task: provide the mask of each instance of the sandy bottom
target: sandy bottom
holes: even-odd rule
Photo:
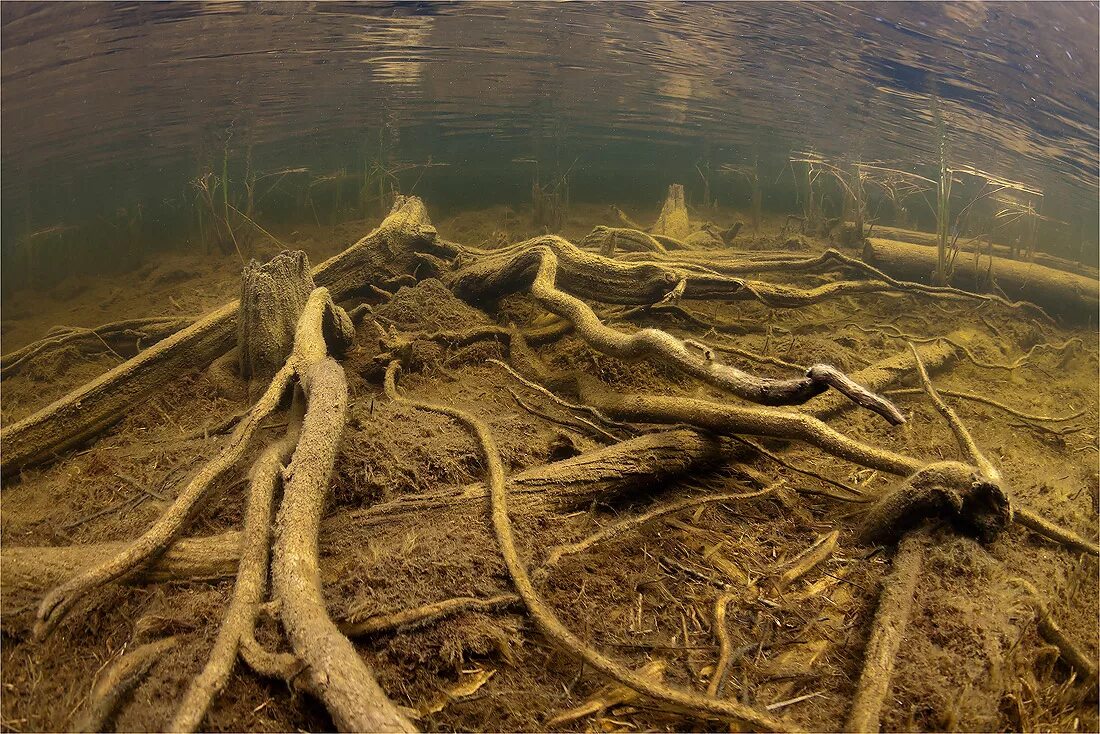
[[[737,655],[721,694],[763,707],[810,731],[842,727],[891,551],[857,546],[853,533],[862,505],[826,497],[832,486],[791,466],[874,493],[897,481],[802,445],[770,441],[766,445],[786,466],[760,453],[682,480],[574,508],[515,516],[517,535],[529,566],[539,564],[553,546],[582,539],[599,527],[663,503],[705,492],[745,492],[783,483],[759,499],[710,504],[661,519],[561,563],[539,588],[565,622],[587,642],[634,668],[661,660],[667,682],[704,691],[716,663],[715,601],[733,592],[727,623]],[[1074,419],[1038,422],[976,401],[948,398],[1022,503],[1089,538],[1097,537],[1097,341],[1095,332],[1045,325],[995,305],[893,294],[839,299],[800,309],[774,310],[752,303],[684,302],[699,319],[725,325],[724,334],[670,318],[615,323],[621,330],[654,325],[717,348],[720,359],[760,374],[793,377],[797,366],[826,361],[850,372],[905,349],[906,337],[930,338],[961,328],[977,330],[972,352],[933,376],[937,387],[987,396],[1027,414]],[[544,314],[525,297],[511,297],[489,314],[458,301],[438,282],[430,281],[378,297],[345,364],[353,402],[334,476],[321,550],[326,599],[333,619],[395,611],[458,596],[486,597],[512,591],[483,506],[447,513],[410,513],[365,530],[342,520],[377,504],[481,481],[482,469],[469,434],[445,418],[388,403],[381,391],[376,326],[408,333],[467,328],[478,323],[531,324]],[[1082,686],[1037,631],[1034,610],[1010,579],[1023,576],[1042,592],[1064,632],[1094,661],[1097,657],[1097,563],[1013,526],[988,547],[941,529],[926,560],[882,723],[889,730],[1097,730],[1095,681]],[[549,719],[583,702],[608,683],[543,638],[520,609],[463,614],[424,627],[356,639],[392,700],[417,712],[426,730],[727,730],[639,699],[550,727]],[[119,730],[163,729],[189,680],[204,664],[232,589],[231,577],[216,580],[108,586],[85,597],[50,639],[39,642],[27,634],[37,598],[8,591],[3,600],[3,730],[62,730],[72,726],[106,666],[140,644],[173,635],[179,639],[123,702],[111,724]],[[91,445],[5,484],[1,541],[5,547],[87,544],[132,538],[145,529],[225,438],[201,433],[247,405],[244,390],[194,370],[138,406]],[[486,340],[459,349],[423,344],[400,384],[410,396],[460,407],[488,421],[511,473],[607,445],[612,441],[487,360],[507,358],[506,346]],[[176,255],[157,258],[124,280],[71,279],[47,292],[5,293],[3,332],[5,353],[39,337],[55,324],[86,326],[144,315],[198,315],[236,296],[239,262]],[[318,701],[239,666],[205,720],[210,730],[325,730],[333,724]],[[922,394],[895,397],[911,420],[895,429],[867,411],[849,410],[832,421],[838,429],[882,446],[930,460],[958,457],[950,431]],[[3,383],[2,421],[15,421],[118,363],[117,356],[70,349],[38,362]],[[552,367],[580,369],[621,390],[717,398],[713,391],[659,366],[608,359],[570,335],[537,350]],[[515,240],[531,232],[524,214],[501,208],[461,214],[436,222],[443,237],[471,244]],[[241,526],[245,472],[226,475],[192,524],[189,535],[212,535]],[[285,241],[318,262],[364,234],[371,225],[361,221],[330,230],[287,233]],[[774,584],[790,560],[834,528],[841,533],[831,558],[782,591]],[[777,222],[760,236],[741,235],[738,246],[822,249],[820,241],[779,235]],[[578,208],[563,232],[575,241],[610,216],[603,207]],[[279,417],[270,420],[246,463],[283,427]],[[764,355],[764,362],[721,349],[725,345]],[[786,281],[815,285],[832,276],[810,276]],[[273,624],[266,622],[259,636],[273,642]],[[731,211],[709,216],[728,225]]]

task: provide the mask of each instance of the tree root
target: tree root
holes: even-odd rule
[[[212,700],[224,687],[233,669],[242,637],[253,632],[258,607],[265,595],[269,564],[270,532],[274,499],[283,463],[289,459],[297,442],[300,419],[298,415],[284,437],[267,447],[253,465],[236,583],[231,600],[206,666],[192,681],[167,730],[175,732],[191,732],[199,728]]]
[[[103,731],[124,698],[143,680],[150,670],[163,655],[178,644],[179,640],[175,637],[167,637],[140,646],[116,660],[96,683],[82,714],[73,726],[73,731],[88,732],[96,732]]]
[[[1037,534],[1075,550],[1095,556],[1100,556],[1100,547],[1096,542],[1088,540],[1067,529],[1061,527],[1050,521],[1043,518],[1031,509],[1017,506],[1014,510],[1013,517],[1016,523],[1028,528]]]
[[[187,370],[204,368],[234,345],[238,304],[236,300],[216,310],[122,364],[27,417],[0,430],[0,474],[7,476],[25,467],[53,460],[65,450],[84,442],[123,417],[134,405]],[[413,273],[420,264],[419,252],[445,248],[428,220],[423,203],[415,197],[398,197],[393,209],[378,228],[341,253],[313,268],[312,276],[317,285],[328,288],[336,302],[343,301],[375,282],[383,281],[395,275]]]
[[[195,319],[187,317],[150,317],[113,322],[90,328],[59,326],[51,328],[46,337],[0,357],[0,379],[6,379],[20,373],[33,362],[65,346],[73,345],[90,354],[106,350],[123,361],[126,355],[133,355],[190,325]]]
[[[342,368],[331,358],[321,357],[302,374],[301,384],[308,401],[300,439],[291,462],[284,473],[284,496],[276,526],[272,574],[273,597],[281,601],[281,620],[297,657],[303,661],[310,687],[323,701],[341,731],[413,731],[413,725],[384,694],[364,660],[328,616],[321,589],[318,550],[318,532],[329,481],[347,412],[347,385]]]
[[[1023,311],[1039,316],[1048,322],[1053,320],[1041,307],[1026,301],[1012,301],[996,294],[979,293],[950,286],[935,286],[914,281],[897,279],[865,261],[848,255],[838,250],[830,248],[815,256],[797,257],[787,253],[764,255],[757,253],[746,255],[724,255],[720,253],[666,253],[658,259],[649,262],[681,268],[704,266],[709,272],[726,276],[735,276],[773,272],[792,272],[809,271],[838,266],[859,272],[897,291],[932,297],[940,297],[996,303],[1012,310]],[[647,262],[643,256],[637,255],[623,258],[632,262]]]
[[[730,603],[739,599],[739,595],[735,593],[725,593],[716,600],[715,605],[713,629],[719,644],[719,656],[707,689],[707,695],[713,697],[719,696],[732,661],[733,654],[732,643],[727,624],[726,613]]]
[[[1081,417],[1086,411],[1080,410],[1064,416],[1052,416],[1028,413],[1004,404],[986,396],[968,392],[937,388],[940,394],[955,398],[977,402],[997,408],[1009,414],[1029,421],[1058,423],[1072,420]],[[883,394],[894,396],[921,394],[925,392],[923,388],[902,388],[898,389],[888,390]]]
[[[471,414],[454,408],[430,404],[400,396],[396,390],[395,375],[399,366],[395,361],[386,372],[386,393],[392,399],[402,401],[419,408],[448,415],[466,426],[476,437],[488,473],[493,525],[506,566],[518,593],[532,618],[547,637],[600,672],[646,696],[707,715],[743,722],[755,727],[772,731],[791,731],[790,726],[766,713],[735,702],[709,698],[690,692],[669,687],[628,669],[587,645],[566,628],[537,594],[516,547],[508,514],[504,472],[498,449],[485,423]]]
[[[536,269],[533,278],[525,284],[535,298],[548,310],[573,323],[578,334],[596,350],[620,359],[631,360],[646,357],[664,362],[708,384],[754,402],[769,405],[786,405],[802,403],[832,387],[860,405],[880,414],[894,425],[904,423],[904,417],[890,402],[864,389],[835,368],[827,365],[812,365],[804,378],[785,380],[755,377],[730,366],[707,360],[688,349],[684,342],[659,329],[646,329],[627,335],[605,326],[585,302],[557,288],[558,257],[550,246],[535,246],[524,251],[498,271],[483,274],[485,279],[494,281],[500,288],[498,295],[523,283],[532,267]],[[453,285],[462,288],[462,278]]]
[[[890,687],[890,682],[898,651],[903,641],[924,559],[924,547],[927,541],[925,532],[917,531],[909,534],[902,540],[895,555],[892,574],[886,579],[875,616],[870,639],[865,650],[863,667],[844,730],[851,732],[878,732],[881,710]]]
[[[1057,647],[1062,657],[1078,674],[1082,683],[1086,685],[1094,685],[1097,674],[1097,664],[1071,642],[1054,619],[1046,602],[1033,584],[1025,579],[1017,577],[1009,580],[1025,592],[1036,611],[1039,631],[1044,639]]]
[[[905,476],[915,473],[924,465],[921,461],[849,438],[822,421],[808,415],[767,408],[748,408],[721,404],[699,399],[638,394],[622,395],[611,392],[590,378],[579,379],[583,401],[616,419],[647,423],[670,424],[682,423],[724,435],[747,434],[804,441],[849,461],[897,475]]]
[[[360,618],[354,610],[348,614],[347,618],[340,624],[340,631],[350,637],[364,636],[386,632],[414,628],[462,613],[473,612],[490,612],[517,606],[522,602],[516,594],[504,593],[487,598],[467,597],[458,597],[388,614],[378,614]]]

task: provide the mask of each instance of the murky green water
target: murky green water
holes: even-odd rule
[[[1041,249],[1095,261],[1097,246],[1097,4],[1091,3],[949,4],[554,4],[536,3],[24,4],[3,4],[2,108],[3,264],[5,283],[87,267],[126,266],[135,248],[202,247],[204,196],[246,211],[261,226],[276,227],[297,220],[328,222],[377,214],[379,192],[416,191],[437,209],[530,202],[534,166],[541,180],[554,181],[567,171],[573,200],[654,203],[670,181],[683,181],[694,203],[705,194],[733,204],[749,200],[745,176],[721,173],[722,167],[757,162],[765,210],[796,211],[796,179],[788,162],[793,152],[811,149],[844,166],[860,161],[937,178],[939,160],[931,98],[938,97],[953,167],[973,167],[1042,191],[1037,238]],[[935,227],[928,206],[910,201],[908,224]],[[881,187],[868,186],[886,224],[896,218]],[[825,202],[839,211],[839,195]]]

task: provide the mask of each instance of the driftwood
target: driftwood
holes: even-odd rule
[[[992,262],[986,254],[961,254],[955,264],[952,282],[960,287],[984,290],[987,275],[991,274],[996,286],[1010,298],[1032,302],[1042,307],[1050,313],[1075,322],[1083,322],[1096,318],[1100,302],[1100,284],[1095,278],[1053,269],[1042,265],[995,257]],[[863,255],[865,261],[899,279],[928,283],[935,268],[937,254],[935,248],[878,238],[868,238]]]

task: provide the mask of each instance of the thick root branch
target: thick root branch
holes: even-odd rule
[[[756,403],[768,405],[787,405],[803,403],[831,387],[846,395],[854,402],[881,415],[894,425],[904,423],[904,417],[891,402],[865,389],[831,366],[814,364],[803,378],[783,380],[756,377],[730,366],[718,363],[693,351],[681,340],[659,329],[643,329],[628,335],[604,325],[586,302],[558,288],[559,259],[553,247],[542,245],[523,250],[514,259],[503,264],[500,272],[481,273],[482,277],[499,286],[498,295],[523,284],[546,309],[572,323],[577,333],[594,349],[622,360],[648,358],[664,362],[708,384]],[[461,287],[464,280],[460,277],[455,285]]]
[[[183,530],[199,502],[217,479],[234,465],[243,455],[252,437],[261,424],[277,407],[294,374],[294,368],[288,365],[281,369],[248,415],[236,428],[225,446],[214,459],[202,468],[179,494],[171,506],[146,532],[117,555],[65,582],[49,593],[39,607],[35,634],[40,637],[50,632],[79,599],[91,589],[120,578],[140,568],[166,549]]]
[[[504,470],[496,444],[484,422],[465,411],[404,398],[398,395],[394,381],[398,366],[396,362],[391,364],[386,376],[386,392],[391,399],[403,400],[417,407],[450,416],[465,425],[476,437],[488,472],[493,525],[506,566],[518,593],[532,618],[547,637],[603,674],[646,696],[703,714],[746,723],[754,727],[770,731],[791,731],[792,727],[773,716],[736,702],[715,699],[673,688],[626,668],[590,647],[566,628],[536,592],[516,546],[508,513]]]
[[[903,641],[913,602],[913,598],[921,572],[924,556],[925,532],[918,531],[909,534],[902,541],[895,556],[891,575],[886,579],[875,616],[871,636],[865,652],[863,668],[845,727],[848,732],[878,732],[880,714],[889,689],[897,653]]]
[[[284,462],[289,459],[297,440],[297,421],[293,420],[288,434],[265,450],[253,465],[242,542],[242,552],[234,592],[208,661],[202,672],[192,682],[167,730],[177,732],[195,731],[200,727],[212,700],[224,687],[234,666],[242,637],[251,633],[259,606],[265,595],[269,565],[270,531],[275,493],[281,479],[280,473]]]
[[[666,424],[683,423],[721,434],[746,434],[804,441],[835,455],[858,464],[901,476],[911,475],[924,465],[921,461],[858,441],[840,433],[827,424],[809,415],[767,408],[748,408],[720,404],[697,399],[651,395],[620,395],[609,391],[591,379],[581,379],[583,401],[615,419],[639,422]]]

